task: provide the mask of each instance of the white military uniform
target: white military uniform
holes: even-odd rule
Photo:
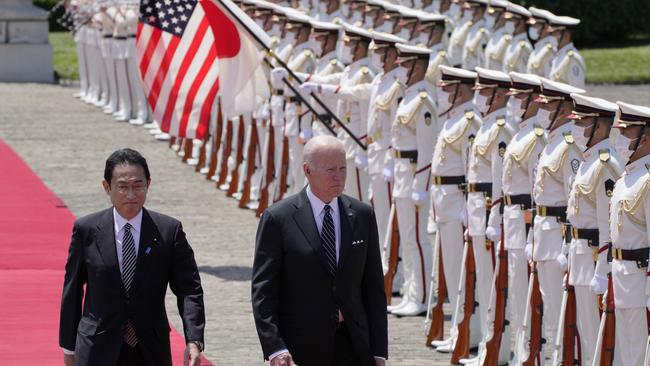
[[[543,321],[546,332],[546,339],[550,342],[556,333],[558,325],[562,295],[564,269],[557,259],[563,252],[564,241],[563,236],[564,224],[555,216],[545,216],[541,206],[548,207],[564,207],[565,212],[570,191],[574,176],[577,172],[582,159],[582,155],[571,136],[572,122],[569,122],[548,133],[548,142],[540,156],[536,172],[533,194],[535,203],[538,211],[534,220],[533,259],[537,264],[539,284],[544,306],[544,314]]]
[[[527,69],[527,73],[538,75],[538,76],[549,77],[551,72],[553,58],[556,52],[557,41],[554,36],[549,35],[538,41],[535,45],[533,51],[528,60]]]
[[[289,148],[289,167],[287,180],[290,187],[288,194],[295,194],[299,192],[304,188],[305,184],[304,174],[302,168],[302,155],[303,145],[307,138],[301,131],[303,128],[311,132],[311,123],[312,115],[303,107],[289,87],[285,87],[284,91],[285,99],[285,115],[286,123],[284,131],[284,135],[288,138]],[[316,58],[313,51],[316,41],[308,41],[294,47],[291,55],[287,64],[291,70],[309,74],[313,73],[316,66]]]
[[[117,14],[117,9],[113,6],[109,6],[106,11],[101,13],[102,17],[102,39],[100,43],[106,73],[108,88],[108,96],[106,105],[104,107],[104,112],[107,114],[111,114],[117,111],[118,101],[118,97],[117,82],[115,70],[115,42],[113,35],[115,28],[115,18]]]
[[[469,167],[467,176],[468,186],[467,208],[468,224],[468,232],[472,239],[476,273],[476,284],[475,288],[478,305],[481,333],[481,339],[486,340],[489,329],[488,313],[491,285],[495,263],[495,245],[486,240],[486,227],[500,228],[501,218],[498,204],[491,205],[492,202],[500,201],[502,197],[501,182],[502,177],[503,159],[507,145],[515,134],[513,127],[506,122],[506,108],[504,107],[485,116],[483,122],[474,140],[469,158]],[[486,187],[474,190],[474,186],[488,183]]]
[[[427,297],[427,279],[431,272],[432,254],[426,230],[429,199],[424,197],[416,204],[412,198],[414,192],[421,194],[428,193],[430,182],[430,167],[433,145],[439,130],[436,107],[431,96],[431,86],[426,80],[422,80],[406,88],[404,97],[399,104],[391,130],[392,148],[395,154],[393,196],[395,201],[400,237],[400,245],[403,257],[403,265],[405,281],[403,301],[425,305]],[[415,153],[415,160],[406,156],[405,152]]]
[[[615,335],[615,355],[619,356],[620,365],[643,366],[645,348],[648,336],[647,317],[647,300],[650,295],[650,281],[647,275],[647,268],[637,266],[637,262],[625,260],[613,259],[611,266],[612,272],[615,307],[616,328]],[[650,241],[650,237],[648,228],[650,224],[650,196],[648,192],[650,188],[650,155],[647,155],[627,165],[620,179],[616,182],[610,205],[610,226],[612,241],[612,250],[621,249],[627,250],[647,248]]]
[[[513,38],[509,30],[504,26],[493,32],[485,48],[484,67],[493,70],[504,70],[506,51],[510,46]]]
[[[434,93],[432,96],[437,101],[437,88],[435,88],[436,82],[440,80],[441,74],[439,67],[442,65],[447,66],[451,65],[447,55],[445,44],[441,42],[434,45],[430,47],[431,51],[430,59],[426,74],[426,80],[431,83]]]
[[[137,56],[136,43],[136,35],[138,23],[138,9],[134,6],[129,6],[126,11],[126,19],[128,26],[128,36],[126,54],[127,71],[128,75],[129,85],[131,92],[132,118],[129,122],[136,125],[141,125],[151,120],[151,114],[145,93],[140,78]]]
[[[119,121],[129,121],[132,113],[131,92],[129,85],[127,66],[127,52],[129,32],[129,25],[126,18],[125,7],[121,7],[117,12],[115,18],[115,27],[113,36],[114,42],[114,48],[113,52],[114,56],[115,68],[117,87],[118,107],[114,114],[115,118]]]
[[[569,247],[568,267],[569,273],[569,285],[574,286],[575,291],[578,332],[580,336],[583,364],[590,365],[594,354],[600,317],[598,299],[596,295],[588,288],[595,273],[595,260],[599,257],[598,250],[600,242],[604,244],[610,242],[609,227],[609,202],[614,183],[621,174],[622,168],[618,158],[613,150],[610,139],[606,139],[587,149],[584,153],[584,160],[577,172],[568,201],[567,217],[572,227],[572,240]],[[578,232],[582,229],[595,229],[597,241],[580,237]],[[608,269],[606,265],[601,265],[599,274],[603,278],[607,276]],[[606,261],[606,254],[604,250],[600,256]],[[558,334],[558,340],[562,335]]]
[[[442,255],[443,268],[449,302],[455,310],[463,310],[456,307],[462,294],[457,291],[459,286],[463,256],[463,224],[460,213],[464,211],[465,197],[461,186],[452,184],[442,184],[442,177],[465,177],[471,140],[482,123],[480,115],[471,100],[451,110],[449,117],[443,124],[434,148],[432,163],[432,185],[431,190],[434,222],[438,225],[438,233],[436,239]],[[470,334],[474,335],[476,345],[479,339],[478,323],[474,320]],[[451,330],[451,337],[453,343],[458,335],[457,324],[453,324]],[[455,314],[453,318],[459,323],[463,318],[463,314]]]
[[[469,70],[474,70],[477,66],[480,67],[485,64],[485,48],[490,38],[490,31],[486,28],[484,19],[482,19],[472,24],[465,41],[462,53],[462,68]]]
[[[458,21],[451,34],[447,51],[447,56],[449,61],[452,66],[460,66],[462,63],[462,58],[463,48],[471,27],[474,23],[471,19],[471,13],[465,13],[466,15]]]
[[[527,64],[529,58],[533,50],[533,48],[528,39],[527,33],[524,32],[513,36],[512,40],[505,52],[503,67],[503,72],[509,72],[513,71],[518,72],[526,72]]]
[[[574,43],[569,43],[561,48],[556,54],[552,61],[550,76],[551,79],[581,88],[584,88],[585,84],[585,64],[583,58],[573,44]]]

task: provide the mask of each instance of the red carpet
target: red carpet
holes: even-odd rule
[[[62,352],[58,345],[59,310],[65,263],[74,216],[65,206],[41,181],[10,147],[0,140],[0,213],[0,323],[0,354],[4,365],[62,365]],[[183,365],[182,359],[185,346],[183,336],[172,329],[171,336],[174,365]],[[204,358],[201,365],[213,365]]]

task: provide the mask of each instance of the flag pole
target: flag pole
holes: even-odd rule
[[[264,48],[268,56],[276,60],[280,66],[286,70],[293,79],[300,81],[300,79],[288,66],[281,58],[276,55],[274,51],[270,48],[252,31],[248,27],[229,7],[220,0],[214,0],[220,2],[223,6],[229,12],[232,17],[236,19],[241,26]],[[315,93],[311,91],[310,95],[325,111],[355,142],[360,147],[365,151],[368,147],[359,140],[349,129],[325,104],[321,99],[317,97]],[[294,93],[328,129],[331,132],[336,135],[335,131],[332,128],[314,108],[305,99],[286,78],[282,78],[285,83]],[[266,58],[265,60],[270,67],[272,67],[271,63]]]

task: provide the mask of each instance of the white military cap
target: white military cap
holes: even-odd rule
[[[510,3],[509,2],[507,9],[508,13],[510,13],[515,16],[521,18],[529,18],[533,15],[532,14],[529,10],[522,6],[516,4]]]
[[[560,82],[551,80],[546,78],[540,77],[542,84],[542,94],[536,101],[544,103],[548,103],[550,101],[562,99],[568,101],[572,101],[571,94],[573,93],[580,94],[585,93],[585,90]]]
[[[574,102],[574,109],[572,113],[568,118],[575,119],[579,119],[583,117],[593,117],[593,116],[614,118],[619,108],[617,104],[608,101],[600,98],[586,96],[578,93],[572,93],[571,96]]]
[[[377,42],[382,43],[389,43],[393,44],[398,43],[404,43],[407,41],[402,38],[395,35],[383,32],[373,31],[371,31],[372,37],[374,42],[377,43]]]
[[[580,20],[576,18],[574,18],[567,16],[559,16],[553,15],[548,17],[548,20],[551,25],[558,27],[562,27],[573,28],[579,25],[580,24]]]
[[[418,13],[418,17],[420,21],[421,25],[423,23],[445,23],[447,19],[447,17],[443,15],[439,14],[425,12],[423,11],[419,11]]]
[[[650,124],[650,108],[643,106],[635,105],[623,102],[616,102],[620,110],[620,115],[614,126],[618,128],[624,128],[632,126],[642,125],[649,126]]]
[[[398,58],[397,62],[401,63],[416,59],[425,60],[429,60],[430,55],[431,51],[430,49],[417,46],[408,45],[403,43],[396,43],[395,46],[398,51]]]
[[[500,71],[487,69],[479,67],[475,68],[477,75],[477,84],[475,88],[477,91],[486,87],[495,87],[509,88],[511,85],[511,80],[509,75],[505,73]]]
[[[514,72],[509,72],[509,75],[512,81],[512,87],[507,95],[516,95],[522,93],[532,93],[530,92],[540,93],[542,83],[540,79],[537,75],[531,74],[522,73]]]
[[[464,8],[470,8],[473,6],[487,6],[488,4],[488,0],[467,0],[463,5]]]
[[[497,7],[505,9],[507,9],[508,5],[510,4],[509,1],[503,0],[490,0],[489,2],[489,6],[492,7]]]
[[[369,31],[364,29],[347,23],[343,23],[343,27],[345,28],[346,36],[347,36],[352,39],[357,38],[364,38],[371,41],[373,39],[372,35]]]
[[[546,22],[549,22],[549,17],[553,17],[554,15],[553,13],[547,10],[533,7],[531,7],[527,9],[530,11],[531,15],[530,23],[533,24],[538,21],[542,20]]]
[[[461,68],[457,68],[444,65],[440,65],[439,69],[441,73],[441,78],[437,85],[441,87],[456,83],[467,84],[472,85],[476,82],[477,74],[478,73],[467,70]]]

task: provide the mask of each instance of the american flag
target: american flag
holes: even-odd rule
[[[161,130],[175,136],[193,138],[204,138],[208,128],[212,107],[219,89],[217,53],[214,34],[202,3],[195,0],[142,0],[136,42],[140,73],[148,102],[153,112],[154,119],[159,123]]]

